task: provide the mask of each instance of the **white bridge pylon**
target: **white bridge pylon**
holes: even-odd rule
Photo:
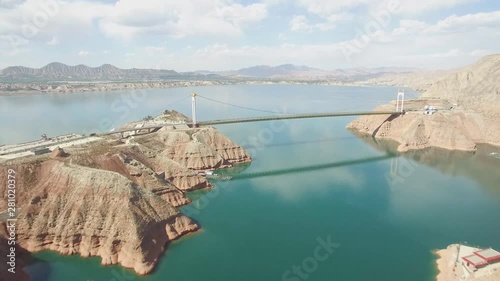
[[[196,93],[192,93],[192,118],[193,126],[195,127],[197,126],[196,111],[196,98],[197,94]]]
[[[405,91],[403,90],[398,90],[396,106],[396,111],[402,113],[404,112],[404,103]]]

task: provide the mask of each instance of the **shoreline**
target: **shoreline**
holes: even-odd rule
[[[62,94],[108,92],[162,89],[194,87],[227,86],[236,85],[306,85],[329,86],[360,87],[375,87],[379,86],[396,87],[403,87],[415,90],[408,86],[401,86],[389,84],[371,83],[365,83],[364,81],[354,82],[347,82],[323,80],[248,80],[244,81],[230,80],[225,81],[221,80],[202,80],[198,81],[180,80],[181,81],[137,82],[116,82],[106,83],[94,82],[74,84],[68,83],[62,85],[71,85],[88,86],[94,88],[76,88],[58,89],[37,89],[29,90],[21,89],[13,91],[7,91],[0,89],[0,96],[29,96],[53,94]],[[0,86],[9,84],[30,85],[38,85],[35,83],[0,83]],[[41,83],[39,85],[49,86],[49,83]],[[187,83],[182,85],[174,83]],[[158,84],[151,86],[149,84]]]
[[[499,280],[500,276],[500,264],[497,262],[486,262],[486,265],[475,268],[474,266],[468,267],[470,265],[464,263],[463,258],[473,256],[476,251],[484,251],[485,248],[478,247],[461,244],[451,244],[445,249],[434,250],[433,252],[437,257],[435,264],[437,271],[435,281],[458,281],[462,280],[471,281],[488,281]]]
[[[427,148],[442,148],[448,150],[471,152],[477,151],[477,144],[487,144],[500,148],[500,120],[483,112],[472,111],[468,108],[456,108],[449,106],[450,102],[444,99],[440,100],[419,98],[420,99],[408,101],[408,111],[402,115],[398,114],[373,116],[361,116],[347,125],[347,129],[364,138],[369,137],[394,141],[398,143],[397,152],[407,152],[421,150]],[[433,104],[437,104],[438,110],[432,114],[425,114],[424,104]],[[394,104],[387,104],[378,107],[374,110],[384,111],[393,108]]]
[[[449,257],[454,254],[458,255],[458,250],[459,244],[453,244],[444,249],[436,249],[432,251],[436,258],[434,263],[436,271],[435,279],[433,280],[440,281],[456,281],[456,276],[454,273],[453,266],[450,270],[450,262]]]
[[[31,254],[47,250],[63,256],[77,255],[82,258],[99,257],[102,266],[118,264],[135,272],[136,276],[143,276],[153,273],[159,261],[171,243],[198,233],[202,229],[200,224],[180,210],[193,203],[187,195],[191,191],[205,189],[209,191],[213,189],[207,179],[192,171],[216,169],[227,162],[233,165],[252,162],[251,155],[213,127],[192,129],[192,134],[182,131],[163,129],[136,137],[137,144],[130,146],[114,143],[110,144],[108,138],[87,148],[83,154],[78,148],[68,149],[69,153],[53,150],[50,155],[22,157],[13,167],[24,181],[19,182],[19,204],[26,207],[22,209],[19,222],[18,245]],[[68,210],[86,210],[88,206],[98,206],[93,211],[105,215],[82,227],[74,217],[92,215],[93,213],[71,211],[71,217],[57,216],[57,224],[65,226],[63,231],[45,227],[48,213],[64,213]],[[42,196],[49,191],[66,203],[59,204]],[[134,204],[137,208],[121,210],[120,206]],[[104,198],[114,198],[105,204],[98,203]],[[97,227],[112,221],[111,227]],[[106,231],[112,231],[116,236],[108,237]],[[34,197],[40,200],[35,203],[29,200]],[[62,183],[56,186],[47,184],[53,182]],[[11,159],[1,166],[14,163]],[[221,154],[227,148],[229,153]],[[25,221],[26,216],[33,217]],[[85,234],[92,232],[92,237]],[[82,197],[87,199],[80,203]],[[176,146],[171,145],[175,140]]]

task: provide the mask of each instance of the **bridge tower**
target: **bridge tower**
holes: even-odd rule
[[[193,127],[197,127],[196,110],[196,98],[197,94],[196,93],[192,93],[192,117]]]
[[[402,113],[404,112],[404,101],[405,91],[403,90],[398,90],[397,100],[396,107],[396,111]]]

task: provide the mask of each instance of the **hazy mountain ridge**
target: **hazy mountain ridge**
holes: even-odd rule
[[[328,79],[346,81],[346,80],[351,81],[370,78],[380,76],[389,73],[405,73],[417,71],[419,70],[415,68],[395,67],[360,68],[326,70],[304,66],[289,64],[285,64],[281,65],[275,66],[262,65],[239,69],[239,70],[213,72],[207,71],[201,71],[198,73],[210,73],[230,77],[263,78],[281,78],[310,79]]]
[[[299,75],[310,72],[314,73],[318,75],[323,73],[325,71],[318,69],[313,68],[306,66],[299,66],[291,64],[283,64],[285,65],[273,66],[263,65],[255,66],[244,68],[234,71],[222,72],[228,76],[240,76],[247,77],[264,78],[268,78],[284,76],[294,76]]]
[[[306,66],[301,66],[290,64],[286,64],[275,66],[261,65],[229,71],[213,71],[207,70],[192,72],[178,72],[173,70],[159,69],[140,69],[136,68],[128,69],[121,69],[109,64],[105,64],[98,67],[90,67],[83,64],[72,66],[57,62],[53,62],[41,68],[32,68],[21,66],[13,66],[0,70],[0,80],[15,82],[26,80],[70,80],[74,81],[83,80],[110,80],[114,81],[129,80],[159,80],[178,79],[237,78],[260,79],[295,79],[318,80],[320,79],[342,81],[353,81],[372,78],[391,73],[407,73],[417,70],[413,68],[390,67],[337,69],[332,71],[319,69]]]
[[[135,68],[129,69],[121,69],[109,64],[105,64],[98,67],[90,67],[83,64],[72,66],[57,62],[53,62],[41,68],[32,68],[21,66],[13,66],[0,70],[0,78],[16,81],[30,79],[39,79],[43,80],[50,79],[59,79],[64,80],[68,79],[77,80],[81,79],[86,80],[90,79],[95,80],[104,79],[115,80],[157,79],[188,78],[199,77],[204,75],[192,73],[180,73],[173,70],[155,69],[139,69]]]

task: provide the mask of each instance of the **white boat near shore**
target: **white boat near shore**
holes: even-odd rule
[[[495,158],[500,159],[500,153],[494,152],[490,153],[489,155]]]

